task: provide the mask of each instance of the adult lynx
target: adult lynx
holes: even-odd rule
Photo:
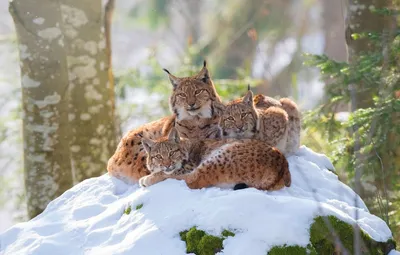
[[[263,190],[278,190],[285,186],[289,187],[291,183],[291,176],[288,167],[288,163],[284,155],[277,149],[269,146],[262,141],[251,139],[246,139],[238,140],[234,139],[212,140],[203,140],[205,141],[180,139],[176,130],[172,129],[168,138],[162,138],[155,141],[148,139],[143,139],[143,144],[147,154],[147,167],[153,173],[140,179],[139,184],[145,187],[149,186],[169,178],[185,180],[189,187],[195,189],[228,184],[233,186],[239,183],[243,183],[248,186]]]

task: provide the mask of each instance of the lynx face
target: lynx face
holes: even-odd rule
[[[174,76],[164,69],[168,74],[173,87],[173,92],[170,98],[170,108],[176,115],[178,120],[192,119],[193,117],[197,116],[201,118],[211,118],[213,114],[212,102],[216,100],[220,101],[205,64],[204,65],[203,69],[196,75],[189,77],[179,78]]]
[[[143,138],[142,143],[147,154],[147,167],[150,172],[154,173],[162,171],[167,174],[171,174],[175,171],[181,169],[184,162],[188,160],[188,154],[185,150],[180,144],[180,139],[177,132],[175,128],[173,128],[170,133],[168,139],[162,139],[157,141],[153,141],[149,139]]]
[[[246,96],[241,99],[238,99],[229,103],[222,112],[220,123],[220,127],[222,131],[222,137],[239,138],[253,138],[257,130],[258,115],[254,106],[253,101],[253,93],[249,90],[246,95]]]

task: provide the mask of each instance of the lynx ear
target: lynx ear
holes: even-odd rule
[[[168,74],[170,80],[172,85],[173,85],[173,88],[176,88],[177,84],[178,86],[179,78],[171,74],[168,70],[164,68],[163,70]]]
[[[198,79],[199,79],[205,83],[208,83],[210,81],[210,77],[209,72],[207,68],[207,64],[205,60],[204,59],[203,66],[203,67],[197,75],[196,75]]]
[[[151,140],[146,138],[142,138],[142,144],[146,152],[149,154],[151,150],[151,148],[154,144],[155,143]]]
[[[178,132],[175,128],[172,128],[168,136],[168,140],[174,142],[174,143],[178,143],[180,142],[180,138]]]
[[[226,106],[221,102],[213,101],[213,109],[217,115],[222,115],[226,108]]]
[[[248,91],[244,97],[243,98],[242,102],[246,104],[251,105],[253,104],[253,94],[251,90],[248,90]]]

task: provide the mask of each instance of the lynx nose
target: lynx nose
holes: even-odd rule
[[[174,169],[174,168],[171,164],[170,166],[166,166],[164,171],[169,172],[173,171]]]
[[[240,132],[244,131],[244,125],[240,126],[239,127],[238,125],[237,130]]]
[[[191,108],[194,108],[195,107],[195,103],[193,103],[189,104],[190,109]]]

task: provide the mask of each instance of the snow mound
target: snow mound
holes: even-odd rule
[[[292,186],[278,191],[267,192],[250,188],[236,191],[217,188],[190,190],[183,181],[168,180],[147,188],[141,188],[136,185],[128,185],[106,174],[100,177],[87,180],[75,186],[50,203],[42,214],[28,222],[18,224],[0,235],[0,254],[54,254],[55,250],[59,254],[120,254],[173,255],[186,254],[186,247],[184,242],[180,240],[179,232],[195,226],[213,235],[219,235],[223,229],[227,229],[235,232],[235,236],[224,240],[224,249],[220,254],[241,254],[264,255],[271,247],[284,244],[306,246],[309,242],[309,229],[314,217],[318,215],[333,215],[348,223],[354,223],[356,211],[359,216],[357,224],[375,240],[384,242],[393,235],[383,220],[369,213],[363,201],[347,186],[340,182],[335,174],[330,171],[332,164],[325,156],[315,153],[303,145],[296,154],[288,158],[292,179]],[[128,207],[132,209],[129,214],[124,213]],[[358,207],[353,206],[356,198]]]

